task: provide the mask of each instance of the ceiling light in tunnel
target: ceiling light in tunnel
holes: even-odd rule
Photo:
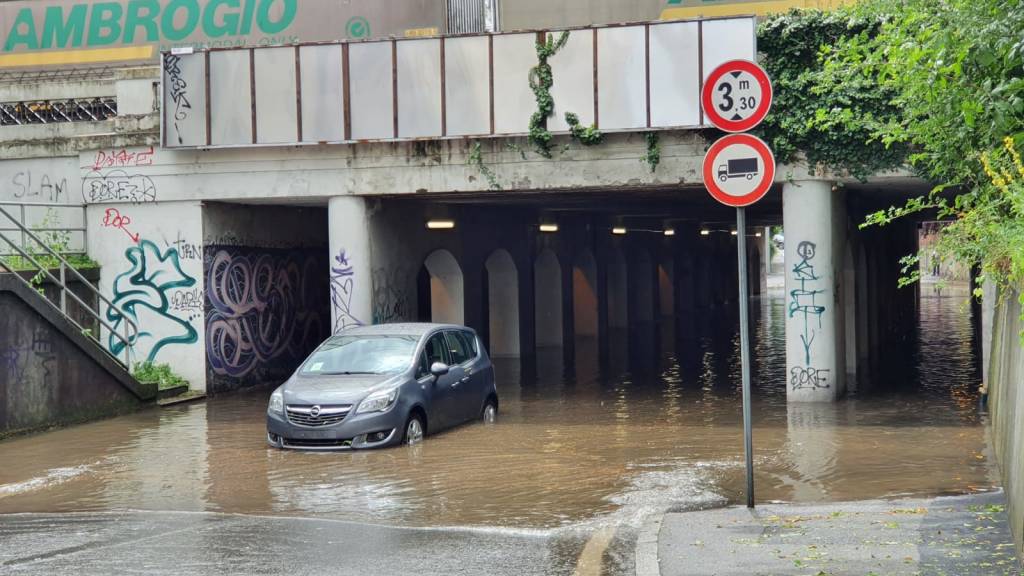
[[[731,235],[736,236],[738,234],[736,230],[731,230]]]
[[[624,227],[613,227],[612,229],[612,233],[616,235],[624,235],[627,233],[627,229]]]
[[[543,223],[539,225],[539,229],[541,232],[550,233],[558,232],[559,228],[556,223]]]
[[[710,230],[708,229],[701,229],[700,231],[700,235],[704,236],[708,236],[710,234]]]
[[[759,237],[758,238],[762,237],[762,233],[758,231],[758,232],[755,233],[755,237]]]
[[[454,220],[429,220],[426,224],[426,228],[433,230],[453,229],[455,226]]]
[[[666,236],[674,236],[675,234],[675,230],[670,228],[669,229],[665,229],[663,233]]]

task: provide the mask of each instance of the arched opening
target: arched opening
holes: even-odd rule
[[[573,267],[574,323],[576,337],[596,337],[598,333],[597,265],[593,254],[588,250],[578,256]]]
[[[557,257],[550,249],[545,248],[538,256],[534,264],[535,329],[537,346],[562,346],[563,342],[562,319],[562,293],[561,268]]]
[[[518,276],[514,261],[509,253],[502,248],[492,253],[485,262],[488,284],[489,351],[493,357],[516,357],[520,356],[519,337],[519,309]]]
[[[464,290],[462,271],[457,261],[449,251],[441,249],[431,253],[424,262],[424,267],[429,278],[429,283],[421,283],[421,289],[429,289],[429,298],[420,298],[424,303],[429,302],[429,318],[431,322],[460,324],[464,323]],[[427,317],[425,313],[420,317]]]
[[[620,250],[616,249],[609,253],[607,281],[607,289],[608,323],[610,328],[626,328],[628,324],[627,287],[627,270],[625,258]]]
[[[670,317],[674,315],[675,311],[674,286],[675,282],[674,265],[673,260],[669,257],[665,257],[659,265],[658,270],[659,314],[663,317]]]

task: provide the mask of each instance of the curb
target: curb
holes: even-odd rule
[[[638,535],[635,550],[635,576],[660,576],[660,567],[658,555],[658,545],[661,528],[665,512],[649,515],[644,521]]]

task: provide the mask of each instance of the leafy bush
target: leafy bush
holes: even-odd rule
[[[176,387],[182,385],[189,386],[188,381],[174,372],[168,364],[154,364],[150,362],[144,362],[135,367],[133,374],[138,381],[143,382],[157,382],[159,389],[167,389]]]

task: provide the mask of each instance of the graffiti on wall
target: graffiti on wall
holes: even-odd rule
[[[167,76],[167,87],[170,92],[170,98],[174,105],[173,112],[173,121],[179,144],[183,143],[180,130],[180,123],[186,119],[191,106],[187,92],[188,88],[187,81],[183,78],[180,65],[181,57],[168,52],[164,56],[164,69]]]
[[[791,371],[791,386],[793,390],[808,388],[829,388],[827,381],[830,370],[816,369],[812,367],[812,359],[811,348],[817,332],[821,327],[822,316],[826,310],[825,306],[818,302],[819,295],[824,294],[825,290],[816,288],[817,282],[821,279],[816,273],[812,262],[816,253],[816,244],[809,241],[801,241],[797,247],[797,253],[801,260],[793,268],[793,278],[798,285],[790,293],[790,300],[788,308],[789,318],[802,317],[803,327],[800,336],[805,355],[805,367],[794,367]]]
[[[155,151],[153,145],[146,149],[139,151],[131,151],[126,149],[106,150],[97,151],[93,159],[92,166],[92,170],[96,171],[119,167],[128,167],[147,166],[152,165]]]
[[[204,246],[206,278],[206,344],[208,368],[215,375],[237,378],[257,378],[269,373],[285,375],[296,367],[297,363],[318,345],[327,332],[321,312],[326,302],[324,276],[319,253],[303,250],[288,251],[228,246]]]
[[[408,296],[401,286],[402,271],[397,269],[389,271],[384,269],[376,269],[373,273],[373,324],[404,321],[409,319],[410,309]]]
[[[129,174],[120,168],[103,171],[92,171],[83,180],[82,195],[84,203],[133,203],[137,204],[156,201],[157,196],[155,183],[149,176],[138,174]]]
[[[53,342],[48,333],[41,331],[36,331],[33,335],[32,340],[28,342],[0,347],[0,367],[6,374],[9,382],[25,381],[27,368],[31,365],[42,366],[44,379],[50,376],[56,359]]]
[[[133,242],[138,243],[140,238],[138,233],[132,233],[128,228],[132,222],[131,218],[126,215],[122,215],[119,210],[112,208],[108,208],[105,212],[102,222],[102,227],[109,228],[118,229],[124,232]]]
[[[334,261],[331,266],[331,272],[330,283],[332,308],[334,320],[333,327],[335,333],[351,327],[364,325],[361,321],[352,314],[351,304],[355,283],[355,274],[345,251],[343,248],[338,255],[334,257]]]
[[[197,280],[183,271],[177,251],[172,248],[163,251],[152,241],[142,239],[135,245],[128,248],[124,255],[131,268],[116,277],[113,284],[112,301],[138,328],[138,334],[129,341],[134,353],[148,349],[143,360],[153,362],[164,347],[179,344],[192,344],[198,342],[198,333],[190,323],[172,313],[172,293],[179,289],[193,287]],[[125,334],[126,320],[117,309],[109,307],[105,316],[119,334]],[[108,348],[116,357],[124,350],[125,344],[111,333],[108,339]]]
[[[51,177],[48,173],[35,174],[30,170],[14,173],[10,183],[13,190],[14,199],[42,202],[58,203],[67,200],[68,183],[67,178]]]

